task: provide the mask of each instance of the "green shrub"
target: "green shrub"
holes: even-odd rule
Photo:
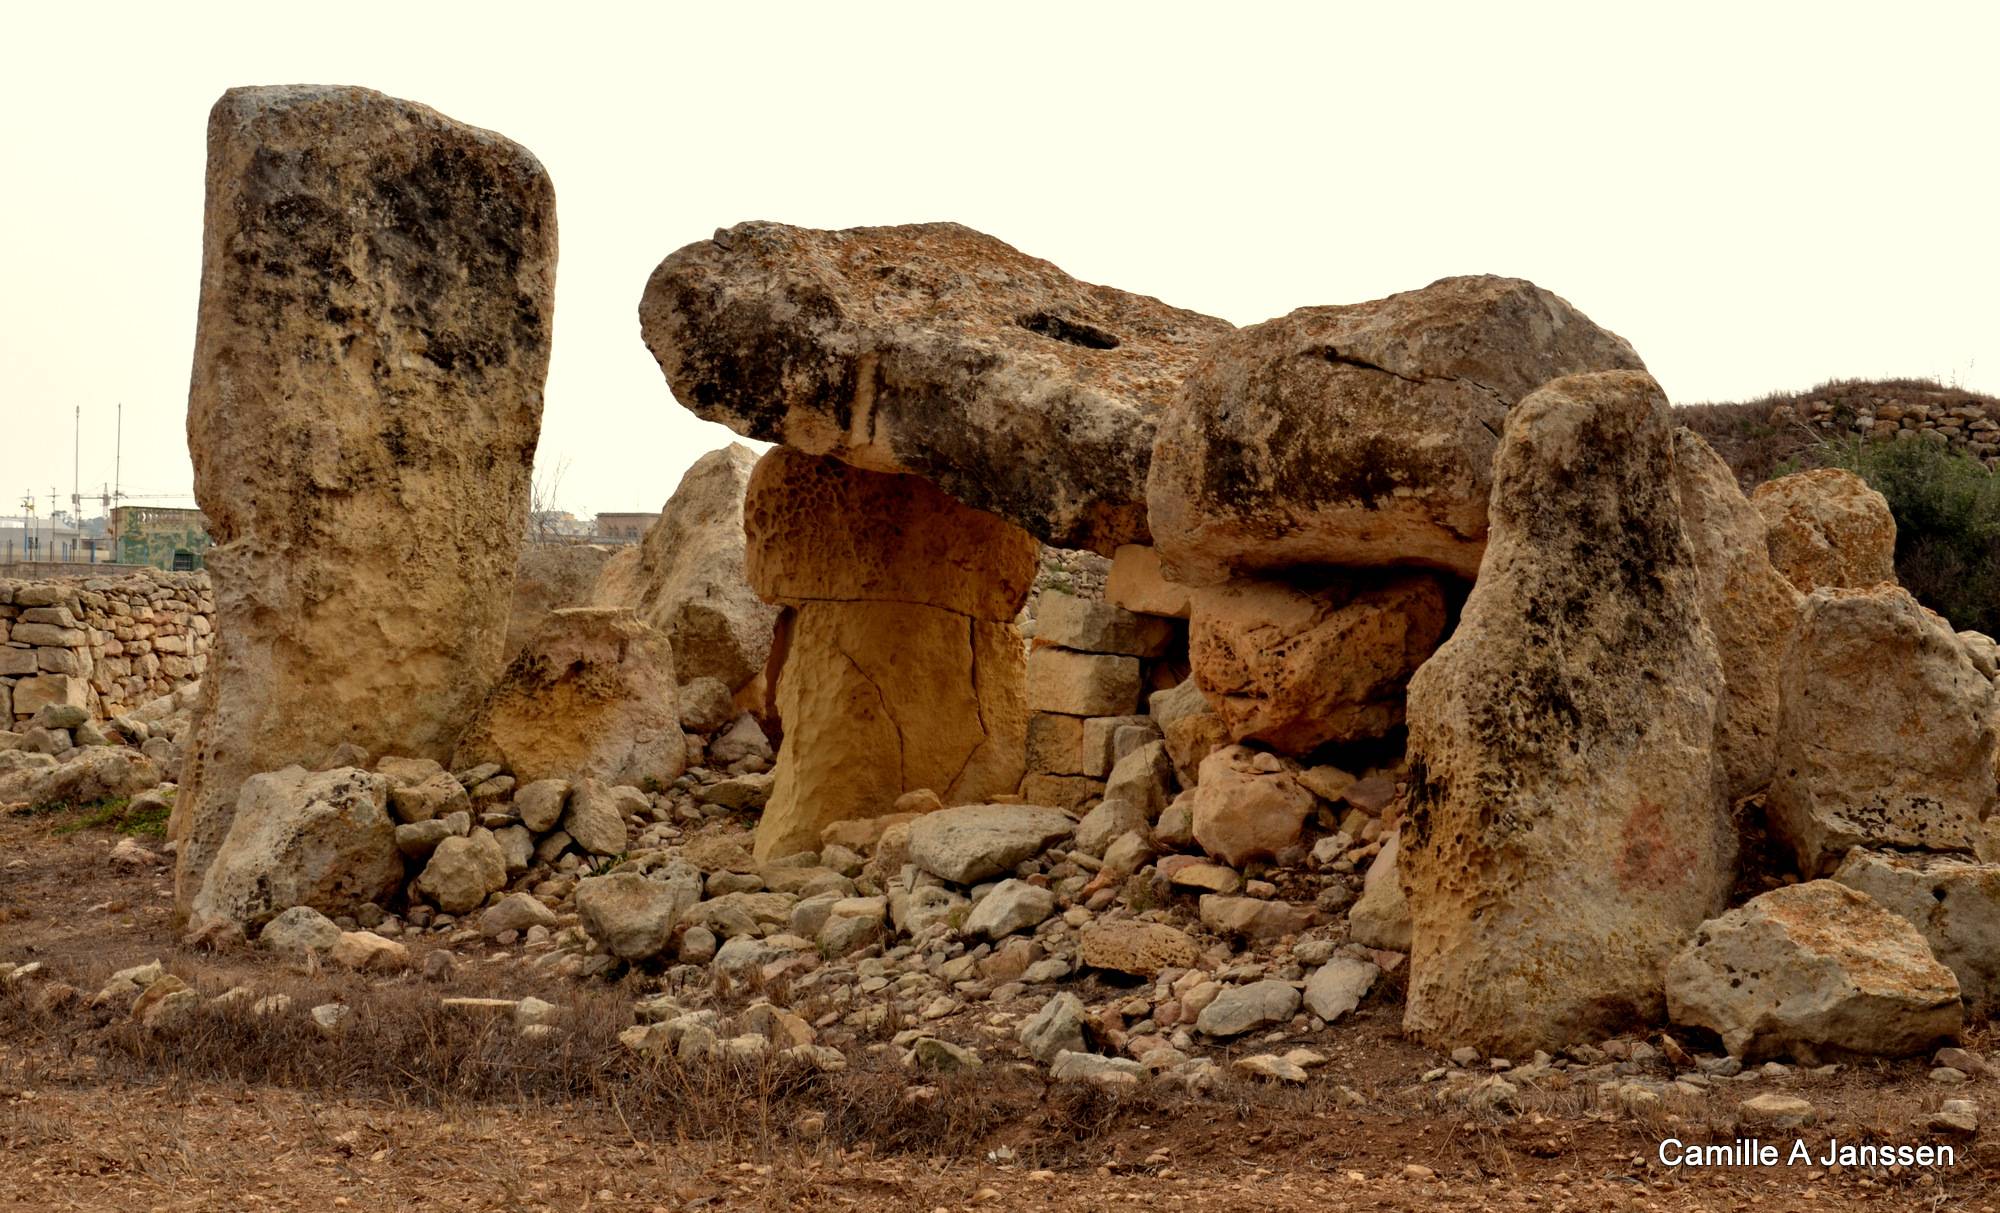
[[[1899,579],[1919,600],[1945,616],[1955,628],[2000,635],[2000,475],[1978,460],[1947,446],[1917,439],[1872,443],[1856,441],[1829,444],[1819,452],[1819,464],[1853,470],[1886,498],[1897,525],[1896,564]]]

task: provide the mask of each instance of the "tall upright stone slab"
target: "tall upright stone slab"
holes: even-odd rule
[[[826,824],[888,813],[901,793],[927,787],[953,805],[1013,792],[1023,776],[1026,754],[1026,665],[1021,638],[1013,623],[1033,582],[1041,545],[1006,520],[962,504],[916,476],[872,472],[779,446],[766,454],[752,476],[746,509],[747,574],[762,598],[793,608],[776,695],[785,732],[754,847],[760,860],[816,848]]]
[[[524,530],[550,344],[557,240],[552,183],[533,154],[496,134],[458,123],[424,106],[353,87],[290,86],[230,90],[210,112],[203,273],[187,428],[198,497],[218,544],[207,558],[214,579],[218,633],[203,686],[201,724],[179,803],[177,909],[184,916],[230,828],[240,783],[253,772],[323,763],[338,744],[443,760],[501,663],[512,575]]]
[[[1719,912],[1732,881],[1735,839],[1714,739],[1726,687],[1673,477],[1673,428],[1665,395],[1645,373],[1618,371],[1568,377],[1544,386],[1510,411],[1494,463],[1488,548],[1456,632],[1409,682],[1411,788],[1398,861],[1412,916],[1411,975],[1404,1027],[1431,1043],[1472,1046],[1509,1056],[1600,1038],[1663,1013],[1663,968],[1701,922]]]

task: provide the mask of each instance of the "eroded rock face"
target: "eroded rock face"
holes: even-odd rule
[[[1438,645],[1446,622],[1446,598],[1438,578],[1425,573],[1381,579],[1321,578],[1322,585],[1297,586],[1273,580],[1245,580],[1193,592],[1189,656],[1194,677],[1234,741],[1258,740],[1288,754],[1305,754],[1320,745],[1382,736],[1403,721],[1407,679]]]
[[[1590,371],[1644,368],[1633,348],[1554,295],[1523,280],[1482,276],[1444,279],[1427,287],[1358,305],[1304,308],[1220,340],[1190,375],[1160,427],[1147,489],[1155,543],[1169,579],[1189,584],[1218,584],[1238,575],[1309,565],[1358,566],[1417,564],[1473,576],[1486,540],[1491,465],[1507,410],[1550,379]]]
[[[1755,489],[1750,500],[1767,521],[1770,562],[1803,593],[1822,587],[1857,588],[1897,579],[1894,566],[1895,522],[1884,497],[1851,471],[1827,468],[1804,471],[1765,482]]]
[[[1010,523],[961,504],[914,476],[871,472],[834,460],[776,447],[758,463],[746,508],[749,578],[762,597],[795,607],[784,628],[784,658],[776,695],[785,731],[755,846],[760,860],[815,848],[831,823],[887,814],[904,793],[927,787],[955,804],[1013,792],[1022,779],[1026,754],[1026,658],[1014,624],[1039,561],[1039,544]]]
[[[1685,532],[1693,549],[1704,615],[1715,638],[1725,677],[1725,691],[1717,742],[1731,799],[1748,795],[1768,786],[1774,769],[1780,676],[1799,615],[1801,595],[1770,563],[1765,519],[1743,494],[1727,464],[1696,434],[1683,426],[1674,435],[1674,470]]]
[[[753,473],[745,518],[748,582],[765,600],[795,607],[811,602],[897,602],[932,606],[989,622],[1011,622],[1020,612],[1039,566],[1040,546],[1029,534],[993,514],[966,506],[917,476],[876,474],[827,458],[778,447],[764,454]]]
[[[1950,970],[1939,964],[1916,928],[1866,895],[1827,879],[1775,889],[1702,926],[1667,970],[1666,993],[1673,1022],[1715,1030],[1731,1054],[1753,1061],[1783,1055],[1808,1063],[1845,1054],[1900,1056],[1921,1052],[1957,1035],[1963,1015],[1959,987]]]
[[[297,906],[307,906],[328,915],[350,914],[365,903],[383,903],[402,885],[403,863],[394,840],[395,826],[387,810],[389,778],[351,768],[314,772],[295,766],[244,780],[231,830],[221,845],[191,907],[191,922],[196,926],[220,920],[251,926]]]
[[[666,786],[686,769],[686,741],[680,727],[673,652],[665,636],[621,608],[571,608],[553,612],[510,665],[475,714],[453,754],[453,765],[462,768],[495,761],[521,781],[591,777],[618,784]]]
[[[1511,412],[1495,463],[1490,544],[1457,630],[1409,683],[1411,790],[1397,857],[1412,916],[1412,970],[1404,1026],[1434,1044],[1466,1045],[1510,1055],[1597,1037],[1661,1013],[1660,970],[1699,923],[1720,910],[1733,876],[1735,837],[1713,744],[1724,683],[1672,480],[1672,425],[1665,396],[1642,372],[1612,372],[1564,378],[1537,391]]]
[[[206,557],[215,587],[217,637],[202,684],[201,722],[176,812],[180,854],[176,910],[185,915],[232,825],[240,786],[249,775],[295,763],[319,765],[337,745],[443,759],[500,664],[537,440],[550,338],[556,251],[554,192],[539,162],[520,146],[417,105],[353,87],[286,87],[230,90],[210,113],[203,275],[187,426],[197,494],[218,545]]]
[[[1776,768],[1765,807],[1773,834],[1791,845],[1806,876],[1830,873],[1852,845],[1970,853],[1995,805],[1995,691],[1948,626],[1893,583],[1861,589],[1821,589],[1805,597],[1795,640],[1781,669]]]
[[[948,610],[908,604],[826,602],[799,607],[790,629],[790,644],[777,696],[786,728],[768,801],[756,831],[759,860],[818,848],[821,831],[834,822],[889,814],[900,796],[918,788],[932,788],[951,804],[1012,792],[1024,773],[1027,711],[1022,693],[1026,664],[1012,624],[981,622]]]
[[[1200,352],[1231,325],[1146,298],[1080,281],[989,236],[949,223],[823,231],[752,221],[669,255],[653,274],[639,307],[643,335],[682,405],[741,433],[878,471],[917,473],[967,505],[999,515],[1052,545],[1110,553],[1121,543],[1145,541],[1146,478],[1157,418]]]
[[[742,444],[731,444],[702,456],[690,467],[637,548],[618,556],[599,584],[595,605],[627,607],[670,639],[679,679],[716,678],[735,693],[761,674],[770,656],[779,608],[760,599],[747,578],[744,502],[759,454]]]

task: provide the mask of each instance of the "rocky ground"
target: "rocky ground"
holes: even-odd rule
[[[717,1017],[724,1037],[759,1020],[748,1008],[786,991],[715,989],[656,968],[553,965],[554,941],[497,943],[474,931],[407,931],[407,965],[387,972],[286,963],[264,949],[180,950],[170,933],[171,877],[112,829],[75,810],[0,818],[0,967],[16,965],[0,989],[0,1208],[404,1208],[1108,1208],[1126,1203],[1212,1209],[1995,1207],[2000,1158],[1983,1137],[1933,1126],[1946,1099],[1986,1100],[1984,1027],[1951,1060],[1968,1076],[1932,1075],[1931,1059],[1725,1073],[1727,1064],[1670,1061],[1678,1041],[1631,1038],[1543,1063],[1444,1058],[1402,1040],[1396,970],[1353,1011],[1326,1027],[1307,1019],[1196,1049],[1217,1065],[1206,1083],[1059,1081],[1021,1055],[1009,1014],[970,991],[922,1032],[984,1053],[980,1070],[927,1070],[896,1043],[897,1023],[870,1033],[815,1015],[821,1047],[840,1047],[846,1064],[833,1072],[760,1049],[680,1058],[620,1041],[661,993]],[[1912,1169],[1781,1167],[1675,1173],[1654,1161],[1661,1138],[1726,1142],[1738,1132],[1789,1142],[1795,1131],[1756,1120],[1798,1112],[1809,1107],[1805,1139],[1956,1145],[1956,1166]],[[202,997],[182,1016],[152,1011],[169,999],[109,979],[152,961]],[[1321,1055],[1302,1082],[1274,1081],[1237,1070],[1234,1060],[1298,1049]],[[1110,974],[1093,972],[1060,984],[1089,1008],[1134,996]],[[330,1033],[307,1009],[346,1006]],[[721,817],[703,829],[724,838],[742,823]]]

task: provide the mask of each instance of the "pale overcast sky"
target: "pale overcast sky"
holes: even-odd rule
[[[92,489],[113,476],[113,406],[125,403],[124,486],[131,495],[189,493],[183,422],[198,288],[206,112],[227,86],[305,82],[366,85],[503,133],[536,152],[556,182],[562,255],[541,461],[568,460],[561,504],[581,512],[658,508],[690,461],[731,436],[679,409],[640,340],[634,309],[649,271],[672,249],[752,217],[827,228],[952,218],[989,232],[1081,276],[1250,324],[1302,305],[1359,301],[1463,272],[1531,277],[1630,339],[1677,402],[1741,398],[1836,377],[1926,375],[2000,392],[2000,222],[1993,189],[2000,122],[1993,72],[2000,7],[1992,4],[1089,4],[452,4],[348,2],[338,5],[113,4],[12,6],[0,44],[0,223],[12,248],[0,301],[0,513],[13,513],[24,490],[71,492],[71,407],[83,407],[82,481]]]

